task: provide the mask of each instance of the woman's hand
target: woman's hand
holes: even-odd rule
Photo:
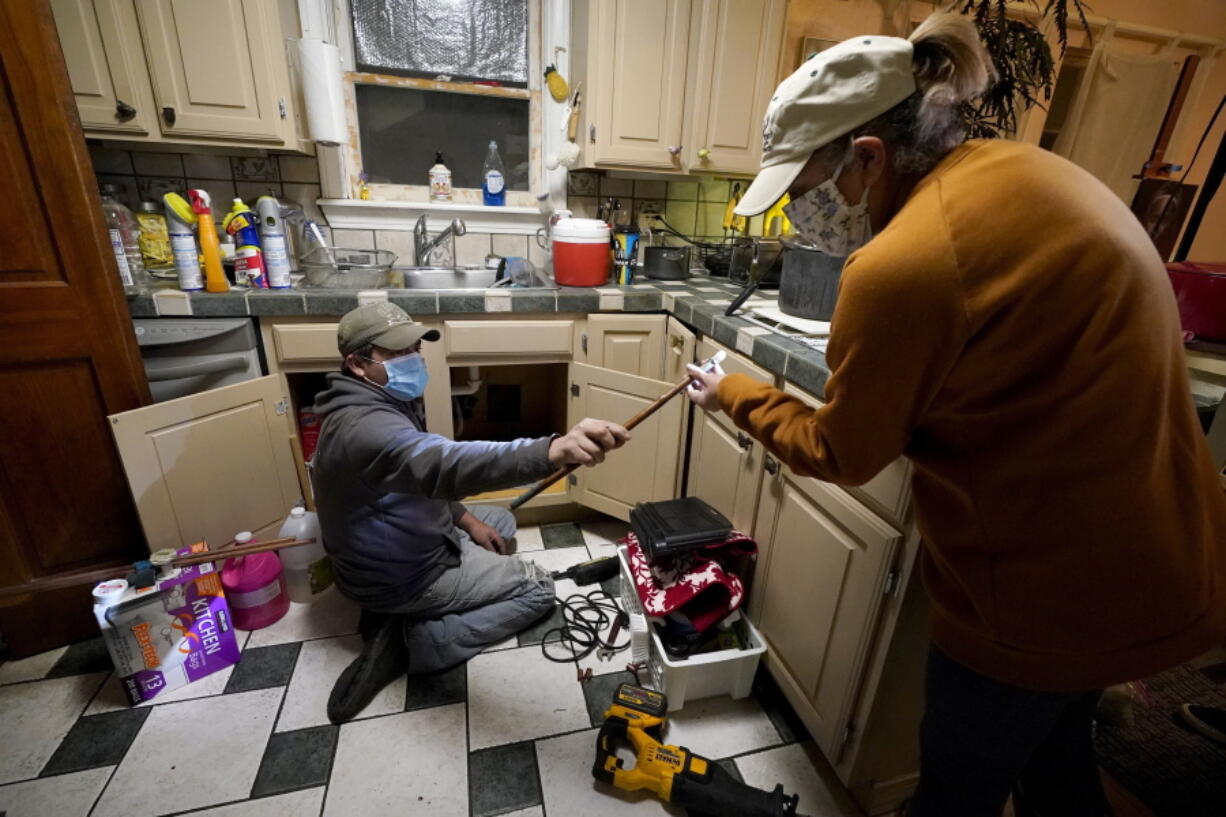
[[[721,408],[718,397],[718,387],[725,374],[717,365],[713,372],[704,372],[698,366],[691,364],[686,366],[688,372],[692,378],[692,382],[686,393],[693,403],[709,412],[719,412]]]

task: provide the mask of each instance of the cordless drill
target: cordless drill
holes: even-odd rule
[[[686,748],[663,744],[659,739],[666,717],[666,699],[663,694],[624,682],[617,689],[598,736],[593,774],[596,779],[627,791],[646,789],[664,800],[685,808],[689,817],[794,817],[798,802],[798,795],[785,796],[781,783],[771,793],[739,782],[715,762],[695,754]],[[617,745],[628,741],[636,754],[636,765],[627,771],[616,754]]]

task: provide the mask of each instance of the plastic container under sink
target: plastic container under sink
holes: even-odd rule
[[[221,580],[230,609],[234,626],[242,630],[254,630],[269,626],[283,617],[288,610],[290,601],[280,560],[275,552],[264,552],[226,559],[221,569]],[[255,542],[250,532],[240,532],[235,538],[237,546]]]

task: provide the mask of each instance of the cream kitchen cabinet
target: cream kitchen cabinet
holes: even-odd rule
[[[285,38],[298,36],[294,3],[221,0],[203,3],[186,0],[52,0],[53,10],[86,136],[157,143],[260,147],[310,151],[310,143],[302,137],[299,90],[290,75]]]
[[[636,315],[632,314],[593,314],[588,316],[585,329],[581,336],[581,350],[586,353],[586,364],[658,380],[663,377],[665,364],[664,350],[667,330],[667,317],[659,314]]]
[[[573,81],[583,81],[586,103],[581,110],[580,134],[581,162],[584,167],[637,169],[657,172],[751,174],[757,172],[761,151],[761,121],[775,82],[787,0],[575,0],[572,10]]]
[[[687,495],[700,497],[727,517],[737,529],[749,533],[754,531],[764,470],[765,450],[760,443],[735,426],[727,414],[695,411],[688,460]],[[703,361],[720,350],[728,354],[721,365],[727,373],[743,373],[763,382],[776,383],[775,376],[739,354],[706,337],[698,343],[697,358]]]
[[[276,531],[292,507],[311,499],[285,377],[272,375],[109,416],[112,431],[150,549],[175,548],[204,539],[215,547],[231,540],[236,532],[250,530],[259,535]]]

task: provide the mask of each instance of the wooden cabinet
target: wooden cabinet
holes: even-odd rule
[[[670,382],[677,383],[686,373],[686,365],[695,361],[696,335],[683,324],[669,315],[666,324],[666,346],[663,365],[664,371],[663,379]]]
[[[683,161],[691,172],[736,173],[751,175],[758,173],[761,155],[763,117],[774,89],[786,6],[781,0],[706,0],[697,4],[691,22],[687,91],[687,123],[683,144]]]
[[[579,468],[571,477],[570,497],[580,504],[628,521],[630,509],[639,502],[668,499],[676,496],[676,484],[686,426],[687,407],[682,399],[674,399],[633,430],[633,440],[625,447],[612,454],[597,468]],[[573,424],[586,417],[623,422],[669,390],[673,384],[574,362],[570,369],[571,389],[569,422]]]
[[[294,16],[281,13],[288,0],[261,2],[219,0],[203,3],[186,0],[53,0],[53,11],[86,136],[164,143],[281,148],[310,151],[310,143],[301,135],[285,40],[298,34],[283,27]]]
[[[580,145],[582,166],[635,168],[660,172],[756,174],[761,152],[761,121],[774,84],[787,0],[578,0],[572,5],[572,43],[576,56],[574,67],[575,81],[583,80],[588,104],[581,110]]]
[[[81,122],[86,132],[143,137],[158,132],[148,72],[145,65],[135,10],[130,0],[52,0],[51,4]]]
[[[688,461],[687,495],[700,497],[726,516],[738,530],[750,533],[754,531],[757,514],[765,453],[761,444],[735,426],[727,414],[695,411]],[[697,358],[703,361],[721,349],[728,355],[721,365],[729,373],[743,373],[765,382],[775,383],[775,377],[743,356],[709,339],[704,339],[698,344]]]
[[[664,375],[664,351],[667,327],[665,315],[592,314],[588,317],[585,334],[586,362],[591,365],[658,380]]]
[[[109,416],[109,421],[150,550],[181,546],[203,539],[216,546],[228,541],[239,531],[270,532],[280,525],[291,508],[306,497],[304,472],[299,469],[300,451],[284,376],[272,375]]]
[[[765,464],[770,475],[762,488],[756,537],[761,548],[751,611],[770,648],[770,661],[778,679],[803,699],[807,726],[830,761],[838,763],[881,605],[897,580],[890,577],[903,536],[841,489],[813,479],[799,477],[770,457]]]

